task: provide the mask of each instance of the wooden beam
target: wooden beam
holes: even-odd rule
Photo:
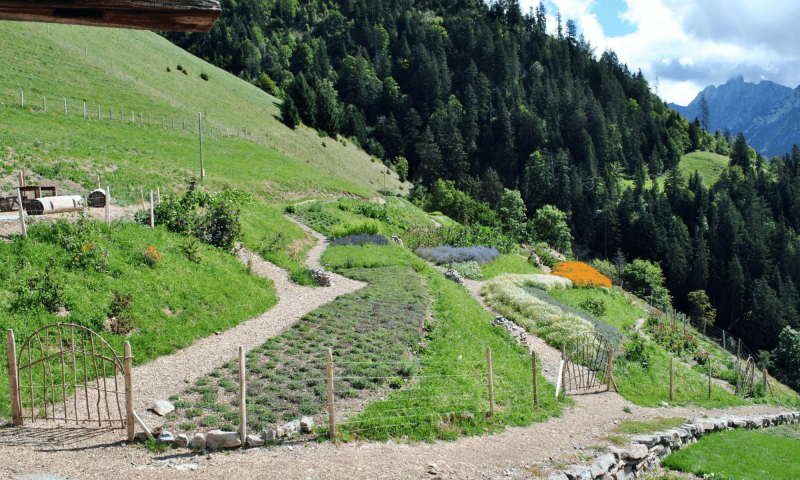
[[[65,0],[58,2],[51,0],[34,0],[30,1],[12,0],[0,0],[0,20],[8,20],[70,24],[152,30],[208,32],[221,15],[221,7],[218,0]]]

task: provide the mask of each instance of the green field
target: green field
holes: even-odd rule
[[[662,463],[665,467],[695,474],[707,478],[730,478],[740,480],[793,480],[800,477],[800,428],[796,425],[757,431],[738,429],[732,431],[712,433],[703,437],[700,441],[666,457]]]
[[[711,152],[696,151],[683,155],[679,164],[680,169],[685,176],[693,175],[696,170],[703,176],[705,185],[709,186],[715,183],[724,169],[728,166],[730,159],[728,156],[721,155]]]
[[[0,143],[5,149],[0,157],[0,172],[10,177],[0,180],[0,191],[12,188],[17,170],[24,166],[35,173],[29,184],[42,177],[60,181],[65,192],[91,187],[98,172],[112,188],[112,196],[124,203],[135,203],[139,189],[161,187],[162,191],[173,191],[199,175],[198,111],[205,117],[204,154],[207,188],[216,191],[228,184],[270,200],[297,198],[344,191],[370,198],[383,184],[382,163],[375,162],[348,142],[319,137],[316,132],[303,126],[292,132],[279,121],[277,100],[255,87],[195,57],[151,32],[58,25],[38,24],[5,22],[0,24],[0,43],[10,48],[0,49],[0,64],[8,67],[0,70]],[[388,191],[405,191],[394,173],[387,180]],[[48,113],[43,114],[43,97],[47,97]],[[88,119],[83,119],[83,102],[86,102]],[[25,107],[21,108],[21,88],[25,95]],[[207,73],[209,81],[202,80],[199,73]],[[68,105],[68,117],[64,112],[64,98]],[[244,130],[252,140],[244,140]],[[119,119],[124,107],[125,120]],[[186,75],[176,69],[181,65]]]

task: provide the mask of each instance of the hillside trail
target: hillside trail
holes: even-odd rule
[[[764,405],[712,410],[696,407],[645,408],[634,405],[613,392],[573,396],[575,407],[565,407],[561,416],[525,427],[509,427],[503,433],[462,438],[452,441],[406,443],[402,441],[375,442],[367,441],[307,443],[209,454],[175,450],[156,455],[143,448],[124,447],[122,431],[77,430],[73,428],[12,429],[0,431],[0,456],[6,460],[0,465],[0,478],[23,478],[22,474],[56,474],[70,478],[136,478],[149,479],[176,478],[209,479],[238,477],[264,479],[344,479],[363,478],[410,479],[484,479],[541,478],[555,472],[556,465],[579,463],[582,455],[593,455],[596,449],[609,443],[607,436],[618,423],[630,420],[644,420],[662,417],[698,418],[703,416],[742,415],[776,413],[787,409]],[[544,376],[552,382],[556,378],[560,353],[533,335],[529,335],[529,345],[535,349],[541,360]],[[486,307],[480,294],[481,282],[468,280],[465,285],[474,298]],[[239,339],[225,345],[224,357],[229,359]],[[279,288],[284,298],[302,298],[301,294]],[[266,274],[270,264],[259,262],[257,267]],[[167,372],[154,370],[148,375],[160,375]],[[146,365],[138,368],[139,375],[144,375]],[[212,369],[225,360],[215,360]],[[177,386],[182,388],[183,380],[179,378]],[[269,312],[279,312],[277,305]],[[261,344],[263,338],[250,343]]]

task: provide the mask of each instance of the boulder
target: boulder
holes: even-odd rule
[[[404,245],[403,241],[400,237],[396,236],[392,236],[391,239],[391,240],[397,244],[402,247],[404,247]]]
[[[238,432],[224,432],[220,430],[214,430],[206,434],[206,447],[210,450],[216,450],[224,448],[233,448],[241,446],[241,441]]]
[[[641,444],[647,446],[648,449],[651,448],[660,442],[660,437],[651,435],[637,435],[631,438],[631,442],[635,444]]]
[[[314,427],[314,421],[312,417],[311,417],[305,416],[307,417],[302,417],[300,421],[300,431],[304,433],[311,433]]]
[[[175,441],[175,439],[172,433],[168,431],[165,430],[158,436],[157,441],[161,443],[171,443]]]
[[[189,443],[189,439],[187,435],[183,434],[179,434],[175,439],[173,445],[178,448],[183,448],[187,447]]]
[[[576,465],[567,470],[565,473],[569,480],[593,480],[594,478],[590,467]]]
[[[459,284],[463,284],[464,280],[460,273],[455,270],[451,269],[448,269],[444,274],[445,277]]]
[[[258,447],[263,446],[265,442],[264,441],[261,436],[251,434],[246,436],[246,446],[249,447]]]
[[[160,416],[164,416],[174,411],[175,409],[174,405],[170,402],[165,400],[160,400],[155,403],[155,405],[150,409],[155,413]]]
[[[635,480],[635,475],[632,466],[627,465],[617,471],[615,476],[615,480]]]
[[[649,451],[648,446],[641,444],[633,444],[627,451],[627,456],[623,459],[639,460],[644,459],[647,455]]]
[[[204,433],[196,433],[189,442],[188,447],[193,450],[201,450],[205,449],[206,445],[206,439]]]
[[[262,438],[263,438],[265,442],[275,441],[277,437],[276,438],[276,434],[275,430],[269,429],[265,429],[262,433]]]
[[[616,462],[615,456],[610,453],[601,456],[596,459],[591,466],[591,471],[594,479],[607,473]]]

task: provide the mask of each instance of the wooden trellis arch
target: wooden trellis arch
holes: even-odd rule
[[[608,390],[613,386],[617,390],[612,376],[614,346],[607,337],[595,331],[590,331],[575,336],[562,344],[562,359],[559,378],[559,385],[565,393],[587,393]]]
[[[29,336],[22,344],[18,356],[13,330],[9,329],[7,335],[10,397],[13,423],[20,426],[27,420],[62,421],[66,423],[102,426],[114,428],[127,428],[128,438],[132,442],[134,434],[132,378],[131,380],[132,358],[130,343],[125,341],[123,357],[118,356],[112,347],[99,335],[90,329],[79,325],[57,323],[41,328]]]

